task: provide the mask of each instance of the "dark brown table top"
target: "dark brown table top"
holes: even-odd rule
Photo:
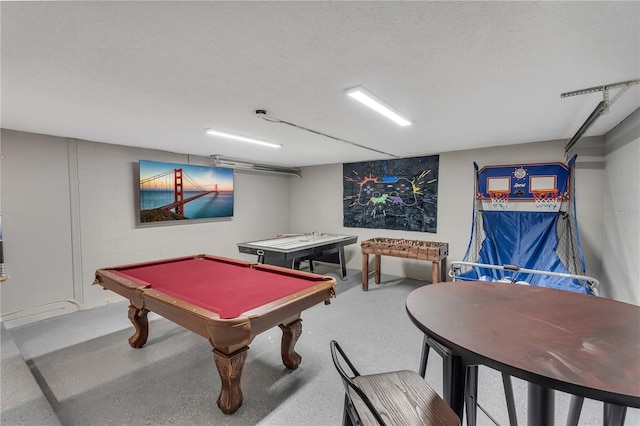
[[[539,385],[573,394],[620,405],[640,408],[640,307],[604,298],[565,291],[518,284],[481,282],[450,282],[424,286],[413,291],[407,298],[406,308],[410,318],[419,329],[463,358]]]

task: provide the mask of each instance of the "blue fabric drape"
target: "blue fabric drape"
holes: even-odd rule
[[[523,268],[564,273],[570,273],[556,253],[558,242],[556,232],[559,215],[557,212],[485,211],[481,211],[483,225],[486,236],[482,244],[479,259],[472,262],[496,265],[515,265]],[[534,274],[528,274],[484,268],[478,268],[460,276],[474,279],[485,275],[497,281],[506,277],[519,281],[524,281],[532,285],[554,288],[589,294],[589,290],[577,280],[572,279]]]

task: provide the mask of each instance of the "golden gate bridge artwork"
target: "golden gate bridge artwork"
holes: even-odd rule
[[[233,170],[214,167],[156,162],[140,160],[140,223],[149,222],[229,217],[233,215]]]

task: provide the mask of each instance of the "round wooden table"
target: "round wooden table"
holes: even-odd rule
[[[529,382],[528,401],[528,425],[553,425],[554,411],[554,389],[582,397],[604,401],[610,417],[623,422],[626,406],[640,408],[640,307],[604,298],[565,291],[518,284],[481,282],[450,282],[424,286],[411,292],[406,301],[407,312],[414,324],[430,338],[451,351],[453,361],[449,361],[449,371],[445,375],[445,385],[451,392],[445,398],[462,419],[465,371],[466,365],[484,365]]]

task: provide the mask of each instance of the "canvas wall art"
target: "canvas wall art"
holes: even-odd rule
[[[426,232],[433,233],[437,232],[438,169],[439,155],[389,160],[352,163],[343,163],[343,223],[345,227],[384,229]]]
[[[225,168],[139,160],[139,222],[143,223],[222,218],[232,217],[234,206],[234,189],[233,170]]]

